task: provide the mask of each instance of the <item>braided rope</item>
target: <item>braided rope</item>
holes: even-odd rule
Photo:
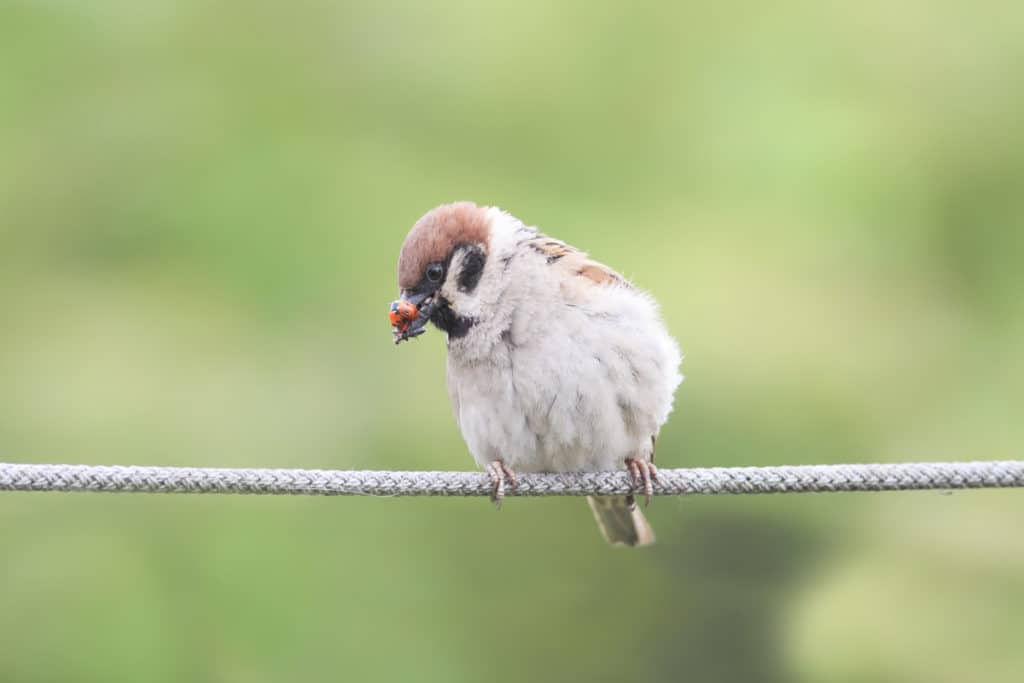
[[[276,494],[404,496],[489,496],[493,486],[485,473],[437,471],[352,471],[285,469],[248,469],[12,464],[0,463],[0,491],[44,491],[169,493]],[[653,491],[657,495],[798,493],[821,492],[1024,487],[1024,461],[963,462],[672,469],[660,469]],[[620,495],[635,492],[626,471],[588,473],[520,474],[517,487],[507,487],[508,496],[551,496]]]

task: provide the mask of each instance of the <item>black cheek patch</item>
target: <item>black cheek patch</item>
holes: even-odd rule
[[[457,286],[460,291],[468,293],[473,291],[477,286],[482,275],[486,259],[484,252],[480,247],[474,245],[466,248],[466,252],[462,262],[462,267],[457,279]]]

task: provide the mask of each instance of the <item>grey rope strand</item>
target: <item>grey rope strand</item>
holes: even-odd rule
[[[279,469],[239,469],[124,466],[50,465],[0,463],[0,491],[29,491],[333,495],[408,496],[488,496],[493,488],[487,474],[480,472],[424,471],[363,471]],[[660,469],[654,488],[655,495],[798,493],[821,492],[1024,487],[1024,461],[965,462],[828,465],[760,467]],[[551,496],[620,495],[635,492],[626,470],[613,472],[540,474],[520,473],[518,487],[506,487],[507,496]]]

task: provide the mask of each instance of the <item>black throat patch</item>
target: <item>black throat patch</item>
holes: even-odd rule
[[[474,318],[457,315],[450,307],[449,302],[443,299],[439,299],[431,314],[430,320],[436,327],[445,332],[451,338],[459,338],[464,337],[477,322]]]

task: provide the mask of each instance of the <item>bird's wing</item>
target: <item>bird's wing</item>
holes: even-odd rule
[[[526,242],[527,246],[546,259],[548,265],[566,270],[573,275],[585,278],[598,285],[606,285],[615,284],[628,287],[632,287],[631,283],[618,273],[609,267],[588,257],[586,253],[561,241],[539,233]]]

